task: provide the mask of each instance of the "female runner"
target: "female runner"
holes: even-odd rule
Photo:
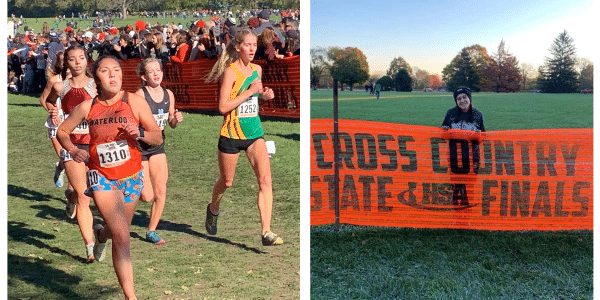
[[[96,96],[96,90],[94,80],[88,76],[87,59],[84,48],[80,46],[71,46],[65,50],[64,57],[63,79],[68,69],[72,77],[62,82],[56,82],[52,87],[50,94],[46,100],[46,108],[51,114],[54,125],[60,124],[59,109],[56,105],[57,98],[61,98],[61,108],[66,118],[81,102],[91,99]],[[85,176],[87,168],[84,162],[74,161],[69,151],[62,148],[61,157],[69,182],[73,189],[64,191],[67,198],[67,214],[71,217],[76,214],[79,227],[86,246],[87,262],[92,262],[95,258],[93,254],[93,216],[89,206],[90,198],[84,194],[86,187]],[[70,141],[79,148],[87,151],[90,138],[87,124],[84,120],[71,132]]]
[[[155,231],[158,224],[164,208],[166,199],[166,188],[168,177],[168,169],[167,160],[164,148],[164,142],[157,146],[150,145],[142,141],[137,141],[142,155],[142,164],[144,171],[144,178],[150,178],[152,181],[147,181],[141,195],[141,201],[146,202],[153,201],[151,209],[151,214],[146,237],[147,240],[158,245],[166,243]],[[141,77],[145,86],[138,90],[136,94],[144,98],[147,102],[153,114],[157,124],[162,131],[162,136],[164,141],[164,128],[168,122],[170,127],[174,129],[183,119],[182,114],[175,109],[175,99],[172,91],[166,89],[160,86],[163,78],[163,74],[160,60],[152,58],[142,61],[138,67],[138,73]]]
[[[106,224],[106,229],[100,223],[93,226],[96,239],[94,254],[99,262],[104,259],[107,239],[113,238],[112,251],[113,265],[119,282],[127,299],[135,299],[133,280],[133,270],[130,258],[130,233],[129,228],[138,198],[143,188],[143,175],[140,152],[137,147],[137,139],[143,139],[146,143],[157,145],[162,143],[161,133],[145,100],[139,96],[121,90],[122,82],[122,70],[119,61],[111,56],[104,56],[95,62],[93,68],[93,76],[99,88],[98,96],[79,105],[61,125],[58,130],[58,138],[63,148],[68,150],[75,161],[80,162],[88,160],[89,170],[87,174],[88,190],[93,196],[96,205]],[[71,131],[84,119],[89,123],[90,141],[89,152],[74,145],[69,138]],[[142,135],[138,129],[141,123],[146,129]]]
[[[48,137],[52,143],[59,160],[55,165],[55,172],[53,180],[57,187],[63,187],[63,180],[64,168],[63,164],[60,160],[60,151],[61,147],[56,137],[56,131],[59,126],[52,121],[52,115],[49,115],[45,123],[45,126],[48,131]],[[64,65],[63,58],[63,51],[56,53],[56,62],[53,69],[48,69],[47,72],[48,80],[45,88],[40,97],[40,103],[46,110],[46,101],[53,87],[56,82],[61,82],[65,79],[62,76],[62,69]],[[61,123],[64,118],[62,110],[58,109],[58,116]],[[60,97],[56,101],[56,106],[60,108]],[[73,219],[75,211],[73,211],[67,216]],[[72,186],[69,185],[69,190],[72,190]]]
[[[213,188],[212,202],[207,205],[205,225],[208,233],[214,235],[217,231],[217,220],[220,202],[226,189],[232,186],[237,161],[241,150],[245,150],[248,159],[255,173],[259,187],[258,197],[257,201],[261,220],[262,230],[261,238],[263,245],[267,246],[283,244],[283,240],[278,236],[270,231],[273,198],[271,176],[270,163],[264,138],[264,134],[258,114],[258,97],[265,99],[271,99],[275,96],[273,90],[262,86],[261,80],[262,70],[260,66],[251,63],[257,48],[257,37],[248,29],[242,29],[228,45],[224,52],[209,74],[206,80],[215,82],[222,78],[219,100],[219,111],[225,116],[218,144],[218,158],[220,175]]]

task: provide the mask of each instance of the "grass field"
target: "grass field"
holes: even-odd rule
[[[274,140],[278,151],[271,159],[274,190],[273,231],[283,237],[285,244],[279,247],[263,247],[260,240],[260,221],[256,204],[257,186],[255,176],[243,154],[239,160],[233,187],[228,190],[223,201],[218,235],[209,237],[204,228],[205,210],[211,196],[212,187],[218,175],[216,145],[222,117],[214,114],[201,114],[197,112],[184,112],[184,121],[174,130],[166,129],[166,150],[169,163],[169,178],[166,207],[157,230],[166,241],[166,245],[156,246],[144,240],[149,219],[150,203],[138,203],[131,228],[131,247],[136,293],[140,299],[299,299],[300,266],[299,239],[299,181],[299,122],[263,118],[266,140]],[[52,183],[53,165],[57,160],[43,124],[47,114],[40,106],[37,97],[8,94],[7,112],[10,119],[7,130],[7,173],[8,177],[7,218],[8,299],[123,299],[112,265],[112,254],[108,251],[106,261],[84,264],[85,248],[76,222],[65,220],[63,190]],[[101,217],[92,203],[95,222],[101,222]]]
[[[591,128],[593,124],[593,96],[589,94],[558,94],[524,93],[505,94],[493,93],[472,93],[472,104],[483,112],[487,130],[527,129],[538,128]],[[453,98],[451,93],[397,92],[382,92],[379,102],[365,91],[340,91],[338,96],[339,114],[339,119],[371,120],[385,122],[432,126],[440,126],[447,110],[455,105]],[[333,91],[329,90],[311,91],[311,118],[332,118],[332,107]]]
[[[593,231],[531,232],[518,232],[364,227],[343,225],[338,233],[331,225],[311,227],[311,299],[593,299]],[[543,128],[593,128],[593,97],[589,95],[509,94],[474,93],[473,105],[482,110],[485,116],[485,125],[488,130]],[[434,126],[440,126],[447,109],[455,105],[451,93],[407,93],[385,92],[379,101],[363,91],[341,91],[339,95],[339,118]],[[311,118],[332,118],[332,91],[311,91]]]
[[[137,20],[146,21],[153,25],[157,22],[164,25],[170,23],[181,24],[185,27],[189,23],[196,21],[196,19],[191,17],[184,19],[176,17],[156,18],[142,17],[136,15],[130,16],[125,20],[117,18],[113,19],[114,25],[118,28],[129,25],[136,26],[134,25]],[[44,22],[48,23],[49,27],[63,30],[67,27],[66,22],[72,20],[68,16],[67,19],[62,21],[56,26],[54,18],[24,18],[25,24],[18,29],[18,33],[24,33],[24,26],[28,26],[29,28],[33,28],[35,33],[41,33]],[[91,28],[93,24],[93,19],[80,20],[76,17],[72,21],[78,23],[78,29],[84,30],[87,28]],[[281,16],[272,15],[270,19],[276,22],[281,22]],[[211,16],[203,17],[204,21],[210,20]],[[6,21],[10,21],[13,19],[9,17]],[[18,22],[18,15],[16,20]]]

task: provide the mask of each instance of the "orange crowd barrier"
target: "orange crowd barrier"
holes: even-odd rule
[[[163,86],[173,91],[175,98],[175,106],[179,109],[192,109],[216,111],[218,106],[219,83],[205,83],[204,78],[212,68],[216,60],[202,59],[184,63],[168,63],[163,66],[164,72]],[[300,115],[300,55],[294,57],[267,62],[262,60],[252,62],[261,65],[263,72],[262,77],[263,85],[273,89],[275,96],[272,100],[260,102],[260,115],[285,117],[298,119]],[[123,89],[130,92],[134,92],[141,87],[141,79],[136,73],[136,69],[141,59],[129,59],[122,62],[123,72]]]
[[[593,230],[593,129],[547,129],[492,131],[481,133],[468,133],[434,127],[351,120],[339,120],[339,222],[347,224],[397,227],[499,230]],[[311,225],[335,223],[333,136],[333,121],[329,119],[311,120]],[[450,152],[457,153],[451,159]]]

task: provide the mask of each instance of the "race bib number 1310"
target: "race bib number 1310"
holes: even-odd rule
[[[100,166],[103,168],[110,168],[122,165],[131,158],[129,148],[126,140],[120,140],[122,141],[117,141],[98,145],[96,149],[99,159]]]

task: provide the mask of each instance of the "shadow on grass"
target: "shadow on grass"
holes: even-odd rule
[[[161,220],[157,228],[157,229],[162,230],[166,230],[179,232],[202,238],[210,241],[234,246],[246,251],[251,251],[258,254],[265,254],[269,253],[258,249],[253,247],[249,247],[245,244],[239,243],[234,242],[227,239],[208,235],[201,233],[191,229],[191,225],[187,224],[176,223],[164,220]],[[149,217],[147,212],[141,210],[137,210],[132,220],[132,224],[143,228],[147,228]],[[131,232],[131,237],[137,238],[143,241],[146,241],[145,237],[143,237],[136,233]]]
[[[12,254],[8,254],[8,264],[9,266],[7,275],[8,287],[7,299],[46,299],[51,297],[54,299],[96,299],[97,295],[102,294],[112,294],[120,292],[115,288],[110,288],[103,286],[86,284],[86,295],[81,295],[71,289],[81,283],[83,279],[81,277],[72,275],[60,270],[50,267],[51,262],[45,259],[32,257],[24,257]],[[18,280],[37,287],[35,289],[29,288],[20,290],[17,285],[19,285]]]
[[[13,106],[28,107],[41,107],[41,105],[39,104],[20,103],[10,103],[9,105]]]
[[[64,199],[55,197],[47,194],[43,194],[26,188],[8,184],[8,196],[12,196],[21,198],[26,200],[30,200],[38,202],[59,201],[66,205],[66,200]],[[32,205],[31,208],[35,209],[40,211],[36,214],[37,217],[50,220],[58,220],[65,221],[76,224],[76,220],[70,220],[65,218],[65,214],[64,209],[58,209],[45,204],[41,204],[37,205]]]
[[[291,134],[277,134],[274,136],[278,136],[286,139],[290,139],[296,141],[300,141],[300,134],[298,133],[295,133]]]
[[[59,200],[64,202],[64,200],[53,196],[52,195],[44,194],[19,186],[8,184],[7,187],[7,192],[8,196],[12,196],[21,198],[26,200],[43,201]]]
[[[38,239],[43,239],[50,240],[56,237],[53,235],[44,233],[33,229],[27,228],[28,224],[20,222],[8,221],[8,240],[14,242],[21,242],[37,247],[41,249],[46,249],[51,252],[59,254],[64,256],[68,256],[77,261],[82,263],[86,263],[86,259],[82,257],[76,256],[64,250],[57,247],[53,247]],[[10,259],[9,262],[10,265]]]

